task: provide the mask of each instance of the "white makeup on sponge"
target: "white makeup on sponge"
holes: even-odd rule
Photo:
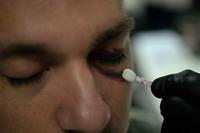
[[[137,81],[139,83],[148,87],[151,87],[152,83],[152,81],[145,80],[145,79],[141,77],[136,75],[136,73],[132,70],[128,68],[127,68],[123,70],[122,75],[122,76],[126,81],[131,82]]]

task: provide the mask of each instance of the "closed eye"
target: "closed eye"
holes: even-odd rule
[[[88,57],[88,61],[90,64],[99,63],[97,64],[110,65],[118,65],[122,63],[126,58],[124,51],[124,49],[115,49],[111,51],[102,49],[95,49],[97,50],[93,50],[89,55]]]
[[[29,76],[30,77],[22,78],[8,77],[6,77],[11,85],[14,86],[18,87],[21,86],[31,85],[35,83],[37,83],[41,81],[42,81],[43,78],[45,73],[47,70],[42,70],[44,71],[40,71],[34,74]]]

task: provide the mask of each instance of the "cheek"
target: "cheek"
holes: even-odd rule
[[[113,78],[108,77],[101,74],[97,72],[95,72],[95,80],[99,90],[101,91],[102,96],[105,101],[109,106],[113,114],[113,119],[119,123],[121,125],[127,124],[129,111],[131,105],[132,95],[132,90],[133,90],[130,85],[124,81],[120,81]]]
[[[105,100],[110,106],[112,110],[115,114],[121,116],[122,118],[120,119],[125,119],[122,117],[127,117],[131,103],[132,95],[131,96],[132,92],[131,89],[129,85],[123,82],[119,82],[119,81],[114,82],[108,81],[107,83],[103,84],[102,89],[102,94]]]
[[[1,93],[0,96],[0,131],[3,132],[7,133],[7,132],[11,133],[16,132],[16,133],[20,132],[17,130],[22,130],[22,124],[24,124],[24,126],[27,126],[27,123],[24,122],[26,114],[30,112],[27,112],[22,109],[24,105],[21,104],[21,100],[11,91],[8,91],[7,88],[3,88],[6,90]]]
[[[24,124],[24,126],[28,126],[26,122],[24,120],[29,118],[27,118],[25,117],[28,112],[27,112],[23,109],[21,109],[25,107],[24,106],[21,101],[22,101],[19,96],[15,95],[17,94],[10,89],[12,88],[9,88],[1,86],[0,88],[2,93],[0,95],[0,131],[3,132],[8,133],[6,132],[12,133],[16,132],[16,133],[20,132],[17,130],[22,130],[22,124]]]
[[[48,132],[50,133],[52,131],[56,132],[57,128],[54,124],[53,122],[53,118],[48,116],[52,116],[51,113],[53,112],[51,107],[47,106],[50,104],[44,104],[44,99],[33,98],[29,99],[21,95],[12,88],[5,87],[1,81],[0,83],[0,132],[5,133],[31,133],[44,132]]]
[[[15,102],[11,103],[10,102],[0,103],[0,131],[3,133],[34,133],[45,132],[43,133],[50,132],[57,132],[58,128],[56,124],[53,120],[52,115],[50,115],[50,111],[46,109],[41,110],[43,109],[37,106],[40,106],[33,103],[29,103],[33,105],[25,104],[20,104],[22,103],[16,100]]]

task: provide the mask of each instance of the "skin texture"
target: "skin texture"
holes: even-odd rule
[[[106,71],[120,72],[124,68],[132,66],[129,50],[129,34],[128,32],[100,44],[102,46],[94,46],[95,38],[104,31],[114,26],[125,17],[121,7],[120,1],[114,0],[54,0],[0,0],[0,53],[3,53],[3,49],[9,46],[14,47],[14,44],[22,44],[25,46],[33,45],[34,46],[41,46],[51,51],[52,55],[47,58],[39,55],[23,56],[14,56],[4,59],[0,55],[0,133],[68,133],[72,132],[95,133],[126,133],[128,126],[128,116],[132,94],[129,84],[117,77],[109,75]],[[120,64],[109,65],[97,62],[95,65],[87,62],[88,56],[95,47],[112,51],[113,49],[122,48],[126,54],[126,59]],[[22,85],[11,84],[7,77],[18,78],[25,78],[42,71],[43,75],[40,80]]]

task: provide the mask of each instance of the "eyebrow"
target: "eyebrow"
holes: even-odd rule
[[[48,60],[61,60],[61,56],[59,56],[59,54],[54,52],[51,50],[45,47],[45,45],[41,43],[42,44],[16,43],[6,44],[0,43],[0,60],[6,59],[10,57],[14,57],[19,56],[26,57],[34,55],[39,56],[43,58],[48,58]],[[134,27],[133,23],[133,19],[130,17],[125,17],[125,18],[120,21],[120,22],[116,24],[112,27],[108,29],[96,37],[96,38],[92,47],[97,47],[114,38],[124,33],[126,33],[130,32],[133,28]]]
[[[16,43],[12,43],[14,44],[1,45],[0,43],[0,60],[8,59],[9,58],[19,56],[23,57],[27,57],[36,56],[41,57],[41,59],[44,59],[50,63],[54,63],[51,61],[56,61],[60,60],[60,57],[54,52],[49,49],[48,49],[43,45],[45,44],[30,44]]]
[[[94,42],[93,47],[98,47],[100,45],[104,44],[104,43],[109,41],[110,40],[111,40],[116,37],[125,33],[129,33],[132,29],[133,31],[134,26],[134,22],[132,17],[129,17],[127,16],[125,17],[119,22],[110,28],[105,31],[101,34],[97,36]]]

